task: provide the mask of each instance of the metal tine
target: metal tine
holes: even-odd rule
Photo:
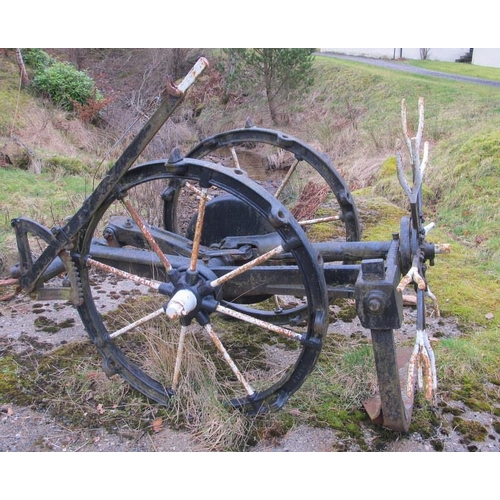
[[[404,164],[401,149],[400,141],[397,141],[396,147],[397,169],[398,178],[401,185],[408,196],[411,203],[416,203],[418,194],[422,185],[424,172],[428,162],[428,157],[429,145],[428,141],[424,141],[422,160],[420,157],[420,152],[424,126],[424,122],[425,102],[423,97],[420,97],[418,103],[419,119],[416,137],[411,137],[408,130],[406,100],[402,98],[401,108],[402,126],[407,148],[411,159],[413,178],[413,186],[410,187],[404,173]]]

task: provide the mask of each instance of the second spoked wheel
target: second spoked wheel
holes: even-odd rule
[[[281,202],[290,211],[306,231],[319,224],[322,228],[311,235],[314,239],[323,239],[343,241],[359,241],[361,237],[361,228],[356,207],[350,191],[346,184],[327,156],[319,152],[299,139],[279,131],[249,125],[244,128],[226,131],[203,140],[187,153],[186,157],[196,159],[205,159],[231,168],[242,169],[255,181]],[[172,183],[169,202],[165,204],[164,219],[165,229],[180,233],[186,230],[183,214],[186,210],[179,201],[190,194],[190,186]]]
[[[244,128],[227,131],[207,138],[194,147],[186,156],[190,158],[207,159],[236,170],[241,169],[287,208],[297,220],[311,242],[341,242],[361,240],[361,229],[358,213],[352,196],[343,179],[326,156],[300,140],[282,132],[248,125]],[[213,191],[213,198],[207,205],[213,224],[207,224],[202,241],[208,246],[230,236],[250,237],[257,234],[263,235],[269,232],[268,225],[251,217],[242,203]],[[194,201],[199,191],[198,184],[175,179],[171,181],[164,195],[163,225],[168,230],[185,236],[192,237],[197,207]],[[252,302],[246,296],[235,297],[225,305],[235,310],[277,324],[284,325],[299,321],[305,310],[302,300],[284,295],[275,294],[265,305],[262,299]],[[225,242],[225,247],[230,247],[234,240],[228,238]],[[241,238],[235,244],[240,244]]]
[[[129,171],[106,202],[86,226],[73,253],[82,284],[83,302],[78,309],[90,337],[103,357],[104,367],[108,374],[118,374],[153,401],[165,404],[187,386],[195,391],[207,376],[215,377],[217,398],[255,415],[281,406],[303,383],[315,365],[327,327],[328,309],[325,280],[318,258],[304,232],[285,207],[266,191],[247,179],[241,170],[232,170],[204,161],[188,159],[175,159],[144,164]],[[226,249],[207,245],[203,240],[203,229],[217,213],[207,209],[211,190],[246,207],[250,217],[266,225],[270,241],[277,245],[264,252],[250,245],[243,249]],[[280,293],[285,287],[302,300],[305,313],[295,325],[277,326],[225,307],[223,302],[237,295],[256,296],[260,299]],[[195,182],[199,188],[196,213],[187,237],[162,228],[165,191],[169,186]],[[241,265],[227,265],[235,251]]]

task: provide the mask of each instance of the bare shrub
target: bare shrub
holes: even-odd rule
[[[431,50],[430,48],[420,48],[420,56],[421,60],[427,60],[429,57]]]
[[[319,208],[326,198],[329,192],[329,188],[327,185],[323,185],[310,181],[305,187],[301,194],[297,203],[291,210],[292,215],[298,220],[305,220],[313,218]]]

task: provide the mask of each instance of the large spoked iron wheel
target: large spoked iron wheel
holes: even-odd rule
[[[167,164],[163,161],[145,164],[130,170],[120,182],[116,190],[85,228],[73,256],[79,271],[82,285],[83,303],[78,309],[90,337],[103,357],[107,374],[119,374],[135,388],[154,401],[167,405],[172,396],[181,393],[183,384],[198,384],[192,373],[194,364],[202,358],[218,376],[218,397],[233,406],[254,414],[281,407],[302,384],[315,366],[327,328],[328,308],[325,280],[318,258],[302,229],[282,204],[263,189],[248,180],[243,173],[204,161],[187,159]],[[206,208],[210,191],[216,191],[247,207],[251,216],[265,222],[278,246],[259,256],[251,246],[246,250],[244,266],[224,267],[223,259],[211,257],[211,249],[203,243],[202,228],[214,214]],[[240,314],[234,319],[234,311],[222,305],[228,294],[253,295],[259,279],[264,295],[276,293],[283,286],[282,273],[272,273],[279,269],[293,279],[297,295],[304,297],[306,312],[295,326],[284,328]],[[163,196],[168,184],[196,183],[200,188],[194,228],[189,238],[181,238],[163,229]]]
[[[241,169],[289,209],[306,233],[311,242],[332,241],[360,241],[361,229],[357,210],[349,189],[328,158],[300,140],[278,131],[249,126],[245,128],[228,131],[208,138],[198,144],[187,154],[187,158],[206,159],[234,169]],[[269,228],[265,222],[249,218],[246,214],[246,208],[237,201],[225,198],[217,198],[217,192],[207,206],[216,224],[206,227],[203,238],[206,245],[217,243],[231,235],[245,236],[269,233]],[[193,234],[193,215],[189,211],[190,203],[195,211],[197,206],[190,201],[196,197],[199,185],[173,179],[164,194],[164,228],[184,236]],[[251,305],[248,300],[236,298],[226,305],[233,309],[273,323],[285,325],[297,321],[304,310],[302,301],[289,301],[275,294],[271,299],[274,307],[262,308],[259,302]],[[227,213],[240,214],[236,219],[242,221],[236,228],[234,218],[226,217]]]

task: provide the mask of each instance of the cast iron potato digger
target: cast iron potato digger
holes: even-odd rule
[[[423,126],[423,101],[419,101],[419,131],[414,139],[405,131],[412,167],[412,182],[407,181],[402,154],[398,152],[398,173],[410,204],[410,215],[402,218],[399,232],[386,241],[362,241],[358,213],[349,189],[327,157],[297,139],[281,132],[256,127],[252,124],[205,139],[184,156],[174,149],[168,158],[135,165],[136,160],[184,98],[186,92],[208,63],[201,58],[178,87],[169,80],[157,109],[96,188],[64,226],[49,229],[25,217],[13,219],[19,253],[19,264],[12,270],[9,282],[37,300],[69,300],[77,308],[89,337],[103,358],[103,370],[110,376],[117,374],[150,399],[167,406],[182,383],[189,383],[189,362],[185,350],[186,339],[195,338],[212,345],[212,355],[223,364],[224,389],[218,396],[233,407],[254,415],[281,408],[311,374],[320,354],[328,326],[330,305],[335,298],[354,298],[362,327],[370,329],[380,394],[367,408],[372,420],[397,431],[409,430],[416,381],[420,379],[429,399],[437,385],[433,352],[425,331],[425,296],[431,294],[425,278],[426,265],[442,250],[427,241],[422,212],[422,179],[427,160],[427,144],[420,155]],[[281,160],[287,162],[287,174],[271,192],[246,176],[243,155],[265,146],[279,152],[267,157],[270,166]],[[412,285],[417,297],[416,346],[409,360],[398,360],[393,334],[403,322],[402,290]],[[310,218],[286,207],[289,199],[303,202],[319,190],[319,180],[325,188],[321,199],[327,201],[325,211]],[[125,282],[134,293],[119,305],[120,315],[105,309],[100,300],[103,285],[119,290]],[[250,342],[262,342],[267,364],[243,344],[235,348],[230,338],[235,324],[241,324]],[[332,238],[319,243],[310,241],[305,229],[332,223]],[[294,195],[295,184],[292,178],[297,172],[311,194]],[[43,250],[35,255],[32,240],[44,242]],[[403,105],[403,128],[407,124]]]

